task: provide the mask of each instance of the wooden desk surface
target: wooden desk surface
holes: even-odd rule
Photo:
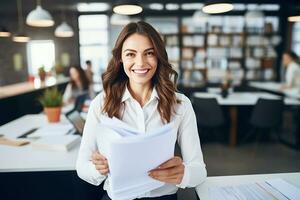
[[[69,78],[67,78],[57,79],[53,77],[50,77],[46,79],[45,83],[41,83],[39,79],[35,79],[35,81],[33,82],[26,82],[9,85],[1,87],[0,88],[0,99],[8,97],[14,96],[25,93],[40,89],[59,84],[68,82],[69,80]]]

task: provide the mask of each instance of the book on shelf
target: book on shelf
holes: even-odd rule
[[[231,42],[230,36],[226,35],[222,35],[222,37],[221,35],[219,39],[220,41],[219,42],[221,46],[230,46]]]
[[[193,42],[194,46],[201,47],[205,45],[205,37],[202,35],[195,35],[193,38]]]
[[[192,59],[194,56],[193,49],[191,48],[183,48],[182,51],[182,58],[185,59]]]
[[[239,35],[236,35],[232,37],[232,46],[239,46],[243,45],[243,37]]]
[[[38,139],[31,142],[33,148],[45,150],[64,151],[68,151],[78,144],[80,143],[80,138],[82,138],[78,135],[57,135],[53,136],[49,136],[41,137]]]
[[[207,44],[211,46],[219,45],[218,44],[218,38],[217,34],[209,34],[207,40]]]
[[[241,69],[241,63],[237,61],[229,61],[228,64],[228,68],[231,69],[235,69],[233,70],[240,69]]]
[[[193,68],[193,64],[192,60],[183,60],[182,63],[182,68],[185,69],[192,69]]]
[[[193,46],[194,44],[193,37],[191,36],[183,36],[183,45],[186,46]]]

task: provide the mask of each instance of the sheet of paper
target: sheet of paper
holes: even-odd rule
[[[271,180],[267,180],[266,182],[289,199],[292,200],[299,200],[300,198],[300,189],[291,184],[287,182],[282,179],[273,179]]]
[[[299,200],[300,194],[299,189],[292,185],[281,179],[274,179],[270,180],[254,183],[231,186],[217,187],[213,187],[209,188],[209,195],[211,200],[250,200],[248,199],[255,200]]]
[[[120,135],[124,137],[138,135],[139,133],[138,131],[128,125],[124,122],[116,118],[115,117],[111,118],[105,116],[101,116],[100,119],[102,125],[112,129],[113,130],[117,131]]]

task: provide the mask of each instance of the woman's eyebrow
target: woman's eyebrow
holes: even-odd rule
[[[135,52],[138,52],[136,50],[132,49],[126,49],[122,52],[130,51]],[[150,51],[155,49],[152,47],[151,48],[145,49],[144,52]]]
[[[136,50],[130,49],[126,49],[122,52],[130,51],[137,52]]]
[[[154,50],[154,48],[152,46],[151,48],[145,49],[144,52]]]

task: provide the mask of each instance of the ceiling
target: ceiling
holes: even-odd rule
[[[53,11],[61,11],[62,9],[66,11],[68,10],[72,10],[76,11],[77,9],[76,5],[81,2],[81,3],[104,2],[108,3],[112,5],[116,1],[112,0],[57,0],[42,0],[42,5],[46,10]],[[284,4],[284,7],[300,8],[300,0],[233,0],[230,2],[237,3],[256,3],[260,4],[265,3],[271,3],[269,4],[275,3]],[[1,0],[0,5],[0,16],[10,14],[17,14],[16,0]],[[162,4],[171,3],[204,3],[204,0],[142,0],[140,4],[147,8],[147,4],[154,3],[164,3]],[[31,10],[35,8],[36,4],[36,0],[22,0],[23,13],[25,14],[30,12]]]

